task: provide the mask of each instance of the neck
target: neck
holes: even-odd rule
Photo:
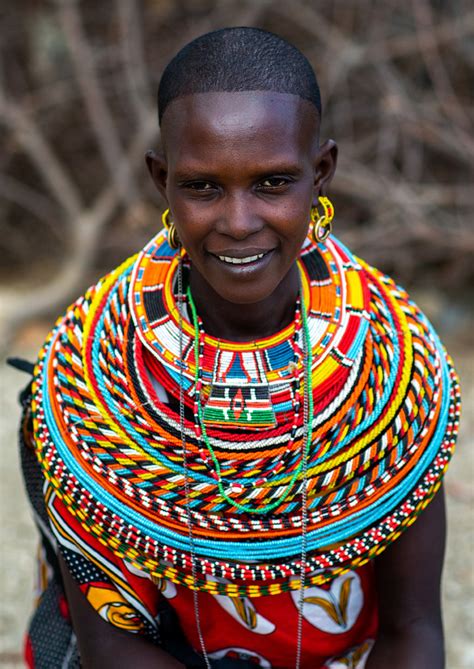
[[[296,262],[272,294],[267,298],[257,303],[245,304],[236,304],[229,302],[221,297],[191,265],[190,274],[190,285],[193,298],[198,313],[203,323],[204,329],[211,336],[232,341],[252,341],[270,336],[281,330],[290,324],[294,318],[296,300],[299,292],[299,274]]]

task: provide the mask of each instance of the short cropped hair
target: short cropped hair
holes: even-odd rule
[[[313,104],[321,117],[321,103],[319,86],[313,69],[306,57],[294,46],[279,36],[264,30],[248,27],[234,27],[217,30],[203,35],[188,43],[177,53],[164,70],[158,89],[158,113],[160,126],[166,108],[175,99],[185,95],[204,92],[269,91],[294,94]]]

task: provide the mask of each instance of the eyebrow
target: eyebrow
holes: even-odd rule
[[[303,171],[303,167],[293,162],[276,162],[271,164],[266,163],[260,166],[257,165],[251,172],[251,177],[254,179],[264,178],[271,175],[282,174],[288,174],[294,176],[299,176]],[[175,178],[181,182],[196,180],[218,180],[222,177],[220,172],[212,172],[205,168],[199,168],[197,165],[195,168],[178,170],[175,173]]]

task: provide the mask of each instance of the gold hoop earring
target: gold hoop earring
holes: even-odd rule
[[[161,218],[163,226],[167,231],[168,242],[170,247],[173,249],[177,249],[180,245],[180,242],[175,225],[170,219],[170,211],[168,207],[163,213]]]
[[[334,208],[329,198],[322,196],[318,198],[323,210],[323,214],[321,215],[316,205],[311,208],[311,219],[314,224],[312,230],[312,237],[316,244],[317,243],[324,242],[332,231],[332,222],[334,215]]]

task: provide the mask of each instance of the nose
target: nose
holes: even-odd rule
[[[234,194],[232,195],[227,195],[222,203],[222,209],[216,225],[216,231],[221,234],[226,235],[236,240],[242,240],[259,231],[263,226],[263,222],[258,215],[248,197],[243,194],[240,195]]]

